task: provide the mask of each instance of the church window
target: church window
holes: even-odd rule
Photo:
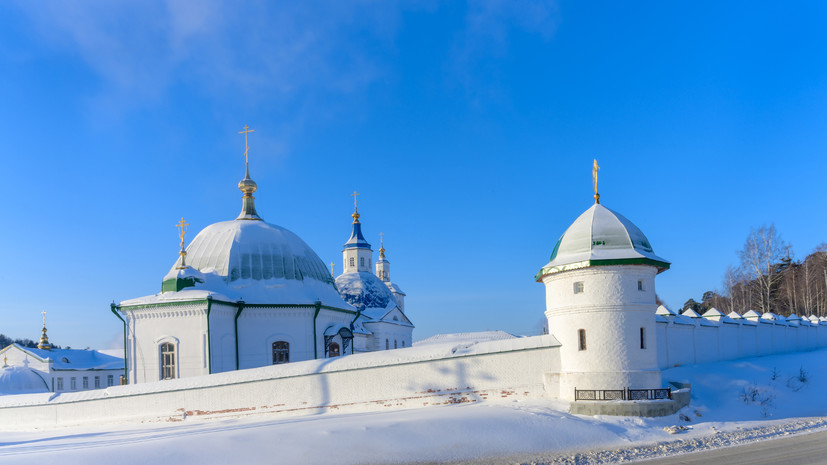
[[[365,266],[364,257],[360,257],[360,266],[363,267]]]
[[[385,350],[389,350],[389,341],[386,337],[385,344]]]
[[[644,285],[643,280],[638,280],[638,290],[640,291],[644,291]]]
[[[108,375],[107,378],[107,386],[113,386],[114,384],[114,376],[112,375]]]
[[[402,348],[405,348],[405,342],[403,339],[401,344],[402,346]]]
[[[394,349],[397,349],[398,347],[398,342],[396,339],[394,342]]]
[[[349,260],[349,265],[350,267],[354,267],[355,265],[355,259],[352,257],[350,257]]]
[[[76,390],[77,388],[76,379],[75,377],[71,377],[70,382],[70,389],[72,390]]]
[[[100,376],[95,376],[94,381],[94,386],[97,390],[98,389],[101,387]]]
[[[574,285],[574,292],[575,294],[579,294],[584,292],[584,284],[581,280],[581,282],[575,282]]]
[[[586,333],[585,329],[580,329],[578,330],[579,350],[582,351],[586,350]]]
[[[58,377],[57,380],[57,389],[58,391],[62,391],[64,388],[63,378],[62,377]]]
[[[642,349],[646,349],[645,340],[645,329],[646,328],[642,327],[640,329],[640,348]]]
[[[83,389],[89,389],[89,378],[86,376],[85,375],[82,379],[82,383]]]
[[[330,358],[339,356],[340,354],[340,348],[339,344],[335,342],[331,342],[328,347],[328,355]]]
[[[161,356],[161,379],[174,379],[176,374],[175,355],[175,347],[173,343],[165,343],[160,346]]]
[[[272,344],[273,364],[280,364],[289,362],[289,343],[285,341],[277,341]]]

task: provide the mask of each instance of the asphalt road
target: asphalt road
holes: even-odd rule
[[[792,465],[827,464],[827,430],[814,433],[804,434],[778,439],[772,439],[750,444],[664,458],[633,462],[638,465],[700,465],[715,464],[738,465]]]

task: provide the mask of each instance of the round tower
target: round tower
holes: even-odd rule
[[[546,287],[546,313],[550,332],[561,344],[561,371],[559,381],[559,398],[574,400],[576,390],[613,390],[661,388],[661,375],[658,366],[655,327],[656,296],[655,289],[655,275],[669,268],[670,263],[654,254],[652,247],[642,231],[622,215],[601,205],[597,193],[594,205],[578,217],[557,242],[547,265],[542,268],[535,278]]]

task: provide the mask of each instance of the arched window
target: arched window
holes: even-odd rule
[[[165,343],[160,346],[161,358],[161,379],[173,379],[176,377],[175,354],[175,347],[173,343]]]
[[[402,348],[405,348],[405,342],[403,339],[401,344],[402,346]]]
[[[394,340],[394,349],[397,349],[398,347],[398,341],[396,340]]]
[[[272,345],[273,364],[280,364],[289,362],[289,343],[285,341],[275,341]]]
[[[335,342],[331,342],[328,347],[328,356],[332,358],[332,357],[336,357],[340,355],[340,348],[339,344]]]
[[[385,350],[389,350],[389,341],[387,338],[385,341]]]

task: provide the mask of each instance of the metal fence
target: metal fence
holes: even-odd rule
[[[582,390],[575,388],[575,401],[582,400],[610,401],[613,400],[646,400],[671,399],[671,388],[653,389],[628,389],[630,388],[615,390]]]

